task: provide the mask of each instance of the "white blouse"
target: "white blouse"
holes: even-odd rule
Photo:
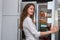
[[[26,17],[23,22],[23,28],[26,38],[26,40],[39,40],[40,32],[38,32],[34,23],[33,23],[31,18],[30,17]]]

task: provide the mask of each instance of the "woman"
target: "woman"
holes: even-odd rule
[[[25,36],[26,36],[26,40],[38,40],[39,36],[43,36],[46,35],[57,32],[58,31],[58,27],[55,27],[50,30],[51,31],[45,32],[38,32],[35,25],[32,20],[33,20],[34,11],[35,9],[35,5],[31,3],[28,3],[24,8],[21,15],[20,20],[20,29],[24,30]]]

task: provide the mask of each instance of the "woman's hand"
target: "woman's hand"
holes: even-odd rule
[[[51,28],[50,32],[51,30],[51,33],[54,33],[58,31],[59,29],[59,27],[57,26],[53,26],[55,27]]]

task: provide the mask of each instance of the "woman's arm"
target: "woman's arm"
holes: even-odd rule
[[[40,32],[40,36],[42,36],[54,33],[58,31],[60,29],[58,27],[54,27],[52,28],[50,29],[52,30],[45,32]]]
[[[52,28],[50,29],[52,30],[45,32],[47,31],[43,32],[40,32],[40,36],[42,36],[54,33],[58,31],[59,29],[59,27],[55,26]],[[35,21],[34,22],[35,24]]]
[[[32,20],[28,18],[27,20],[27,24],[26,28],[31,34],[32,35],[36,38],[40,36],[40,32],[38,32],[35,25],[32,21]]]
[[[47,35],[53,33],[50,31],[46,31],[48,32],[40,32],[40,36],[42,36]]]
[[[54,33],[58,31],[58,27],[55,27],[54,25],[53,29],[52,27],[50,31],[44,32],[38,32],[35,27],[37,27],[33,24],[32,20],[28,19],[27,20],[27,28],[30,33],[36,37],[42,36]]]

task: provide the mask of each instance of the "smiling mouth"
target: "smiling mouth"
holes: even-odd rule
[[[30,12],[33,13],[35,12]]]

